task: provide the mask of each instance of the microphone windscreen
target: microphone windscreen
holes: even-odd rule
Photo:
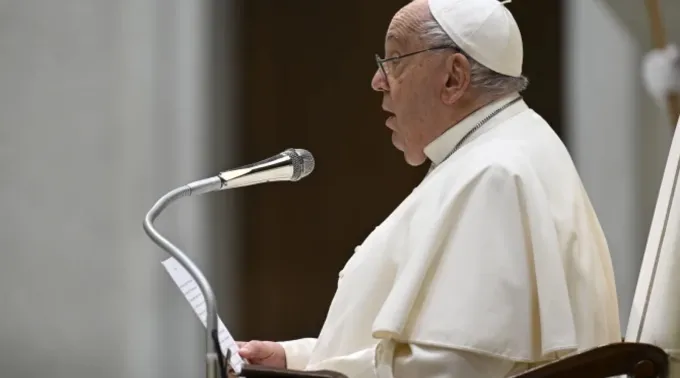
[[[293,176],[290,181],[297,181],[307,176],[312,172],[315,167],[315,162],[313,157],[311,153],[304,149],[297,149],[289,148],[282,153],[290,158],[293,168]]]
[[[315,167],[315,160],[312,154],[308,150],[302,149],[296,149],[297,154],[302,157],[302,170],[301,174],[300,179],[305,177],[309,175],[313,171]]]

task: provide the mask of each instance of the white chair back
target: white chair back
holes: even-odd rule
[[[670,355],[669,378],[680,378],[680,129],[680,119],[670,149],[655,209],[634,297],[625,338],[626,342],[641,342],[655,345],[665,350]]]

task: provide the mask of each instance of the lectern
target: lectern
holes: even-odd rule
[[[626,376],[634,378],[665,378],[669,376],[669,356],[665,351],[657,346],[644,343],[621,342],[607,345],[579,353],[533,369],[513,377],[514,378],[603,378],[619,376]]]
[[[291,370],[270,368],[253,365],[247,365],[242,368],[242,371],[239,377],[250,378],[351,378],[337,372],[327,370],[307,371]]]

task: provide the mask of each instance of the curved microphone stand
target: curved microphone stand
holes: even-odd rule
[[[156,244],[166,251],[183,266],[197,283],[203,295],[206,306],[206,378],[218,378],[218,367],[220,363],[218,346],[212,338],[217,332],[217,300],[211,285],[199,269],[182,251],[165,238],[154,228],[153,223],[163,210],[175,201],[184,197],[219,190],[224,183],[218,176],[194,182],[172,190],[159,199],[149,211],[146,216],[143,224],[145,232]]]
[[[184,253],[155,230],[153,223],[163,210],[173,202],[185,196],[198,195],[219,190],[275,181],[298,181],[311,173],[316,165],[314,159],[309,151],[302,149],[295,149],[289,148],[281,153],[265,160],[233,170],[223,172],[216,176],[196,181],[170,191],[158,200],[146,215],[143,226],[148,236],[159,246],[166,251],[180,263],[197,283],[203,295],[206,306],[206,370],[207,378],[218,378],[218,367],[222,376],[226,378],[226,362],[221,359],[221,351],[218,338],[218,323],[216,298],[212,288],[202,273],[196,266]],[[227,350],[227,361],[229,354]]]

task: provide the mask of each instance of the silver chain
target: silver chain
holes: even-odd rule
[[[470,137],[485,124],[495,116],[513,104],[517,102],[523,98],[519,96],[491,113],[475,125],[471,130],[467,132],[455,146],[438,165],[433,162],[428,172],[428,174],[433,170],[440,164],[447,160],[450,156],[454,154],[464,143]]]

